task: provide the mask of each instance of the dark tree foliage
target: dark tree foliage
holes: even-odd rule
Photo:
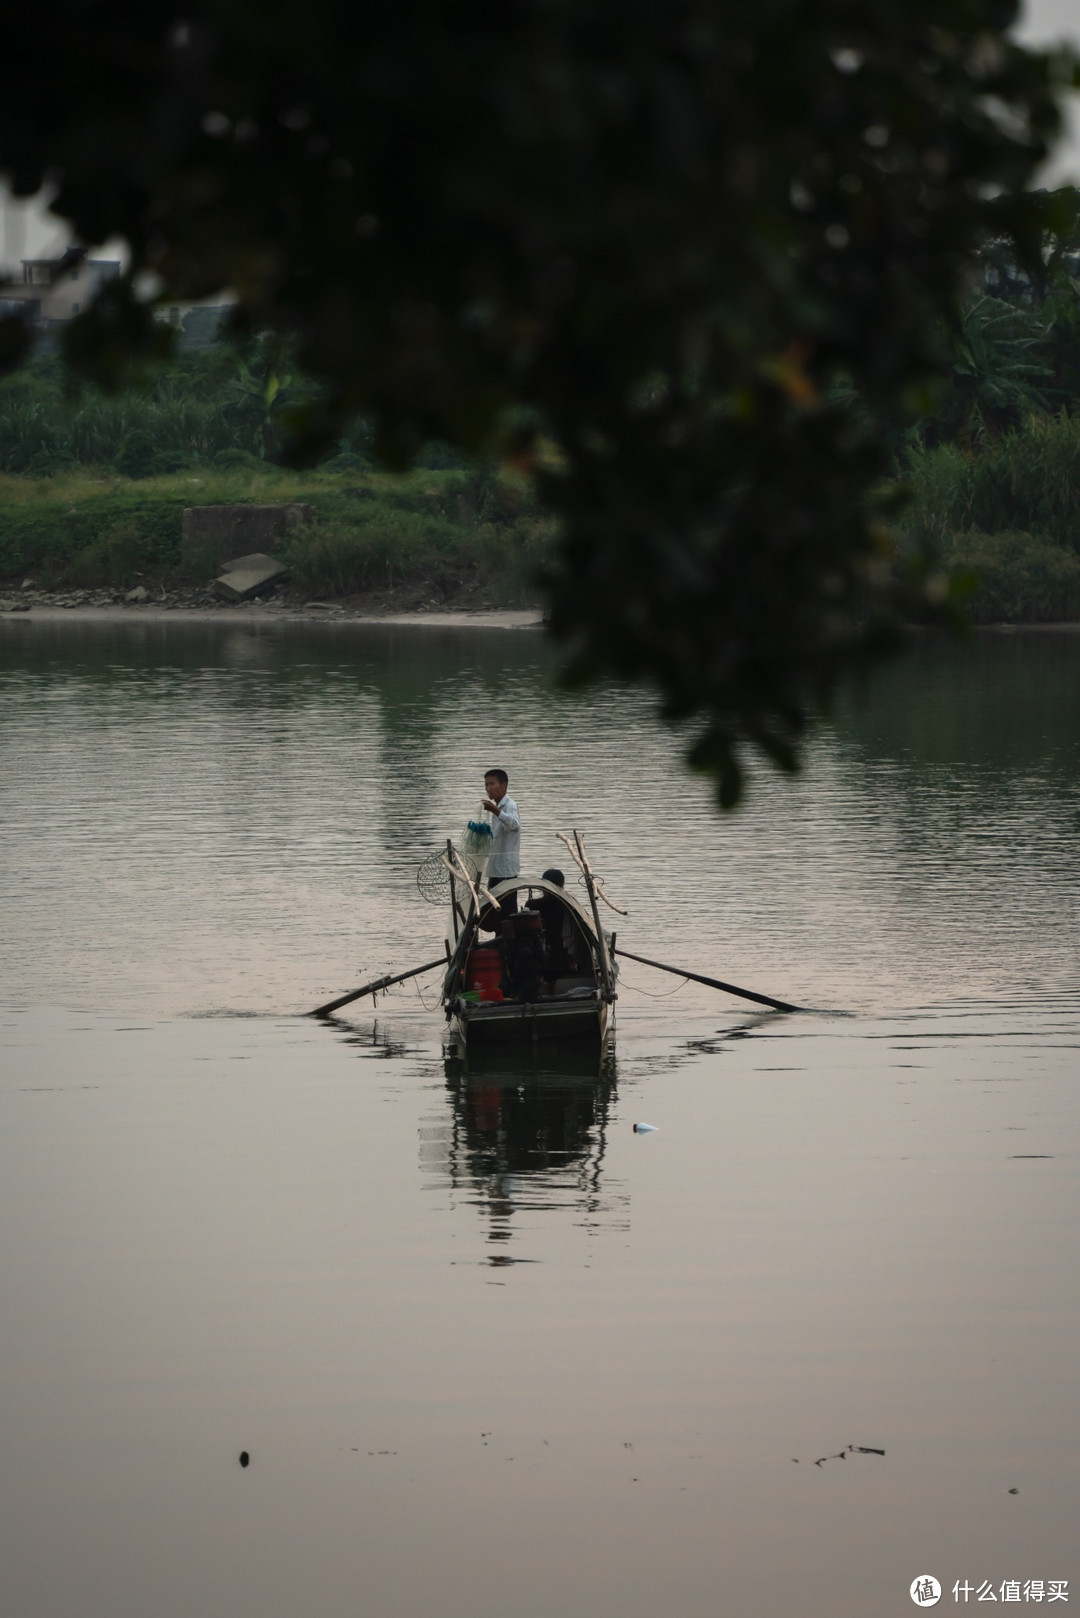
[[[934,413],[922,425],[921,440],[928,444],[957,441],[969,446],[985,436],[996,437],[1006,430],[1017,429],[1026,418],[1052,410],[1051,391],[1053,372],[1046,355],[1049,333],[1040,313],[984,294],[973,298],[961,312],[959,328],[955,333],[948,385],[940,392]]]
[[[404,464],[427,439],[512,455],[535,467],[545,501],[564,518],[565,544],[549,583],[553,629],[569,643],[572,672],[653,680],[670,715],[696,723],[695,762],[717,772],[724,802],[738,795],[740,746],[749,740],[791,765],[806,713],[847,669],[890,644],[927,580],[890,565],[887,533],[868,498],[886,462],[827,389],[839,372],[866,398],[910,406],[944,360],[937,345],[985,238],[1005,233],[1033,253],[1040,221],[1021,193],[1058,126],[1055,95],[1072,67],[1011,44],[1012,0],[409,0],[377,7],[348,0],[197,0],[180,10],[155,0],[54,0],[45,32],[33,8],[13,9],[0,58],[0,165],[20,195],[56,183],[55,209],[87,244],[119,232],[131,243],[134,279],[112,288],[70,329],[69,362],[106,383],[164,340],[134,292],[151,269],[167,302],[237,289],[239,323],[289,338],[301,366],[325,382],[325,403],[304,422],[296,453],[315,455],[356,411],[372,421],[383,457]]]
[[[1054,211],[1058,218],[1058,228],[1045,234],[1039,255],[1024,265],[1019,262],[1014,242],[1003,236],[988,243],[979,260],[984,291],[1007,303],[1029,320],[1029,332],[1038,339],[1037,358],[1045,373],[1042,410],[1080,409],[1080,191],[1073,190],[1071,197],[1063,193],[1054,199]]]

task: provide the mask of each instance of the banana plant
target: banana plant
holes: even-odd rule
[[[975,297],[963,310],[955,337],[955,354],[948,393],[944,401],[937,436],[969,442],[984,436],[998,436],[1032,414],[1043,414],[1054,409],[1051,394],[1053,373],[1045,358],[1046,324],[1042,314],[984,294]]]
[[[295,406],[296,378],[281,345],[264,342],[256,346],[249,357],[240,362],[236,376],[227,386],[225,393],[228,402],[237,408],[237,413],[255,435],[255,451],[261,459],[271,461],[277,458],[287,433],[290,408]]]

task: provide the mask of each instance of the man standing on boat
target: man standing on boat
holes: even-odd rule
[[[517,805],[508,794],[508,775],[504,769],[490,769],[484,775],[485,796],[481,808],[492,815],[492,851],[487,865],[486,878],[488,886],[520,876],[520,818]],[[504,913],[516,910],[516,894],[501,902]]]

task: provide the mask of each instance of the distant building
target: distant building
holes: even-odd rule
[[[0,283],[0,318],[19,313],[36,329],[38,352],[48,352],[55,342],[57,325],[69,321],[87,309],[103,285],[120,277],[122,262],[81,257],[72,249],[59,256],[21,260],[22,282]],[[226,294],[227,302],[175,305],[155,311],[155,318],[178,329],[179,347],[183,350],[209,347],[218,341],[233,304]]]
[[[121,273],[121,262],[86,258],[73,251],[69,251],[58,257],[22,260],[22,281],[0,286],[0,313],[23,313],[32,324],[39,325],[72,319],[91,302],[103,284],[118,278]]]

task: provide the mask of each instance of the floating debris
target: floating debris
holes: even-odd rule
[[[250,1463],[250,1454],[245,1450],[240,1453],[239,1462],[242,1468],[247,1468]]]
[[[1018,1495],[1020,1491],[1015,1487],[1011,1487],[1007,1492],[1011,1495]]]
[[[633,1126],[633,1132],[637,1134],[644,1134],[656,1132],[658,1127],[645,1122],[636,1122]]]
[[[821,1467],[828,1459],[846,1459],[849,1454],[870,1454],[884,1456],[886,1452],[881,1448],[848,1444],[839,1452],[821,1457],[814,1462],[814,1466]]]

